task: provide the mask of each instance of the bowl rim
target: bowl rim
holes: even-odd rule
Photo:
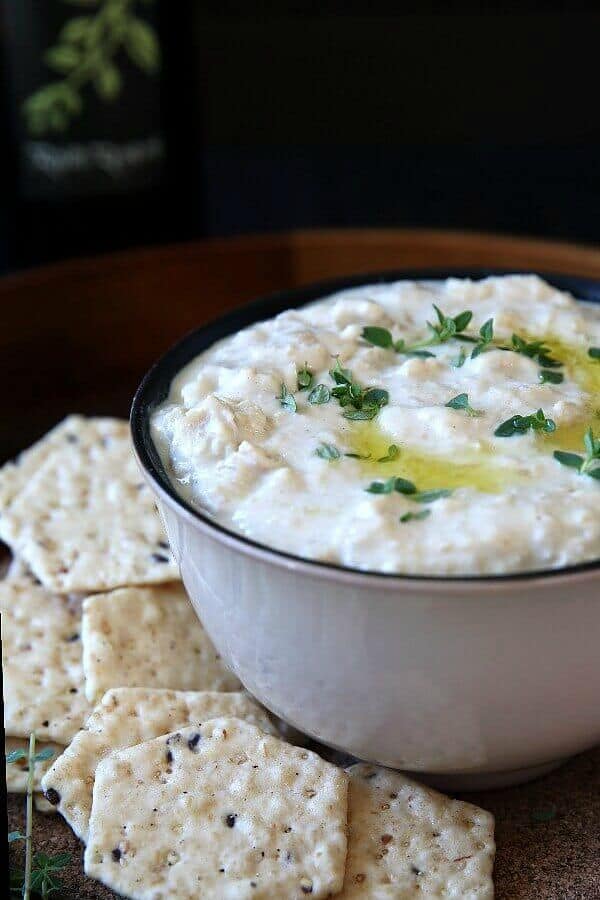
[[[150,434],[150,417],[152,412],[166,397],[172,380],[181,369],[217,341],[253,324],[270,318],[285,310],[299,307],[340,291],[363,285],[390,283],[403,280],[430,281],[457,278],[476,280],[505,275],[535,275],[561,290],[567,291],[580,301],[600,303],[600,279],[560,273],[496,267],[435,267],[382,270],[332,278],[270,293],[233,309],[186,334],[164,352],[145,374],[133,398],[130,416],[130,425],[135,456],[142,471],[162,500],[211,537],[243,553],[300,573],[316,575],[339,581],[359,582],[365,586],[459,588],[463,590],[471,586],[515,587],[556,584],[561,580],[572,580],[574,576],[593,577],[600,571],[600,558],[560,568],[485,575],[449,575],[405,574],[363,569],[307,558],[275,548],[234,531],[193,506],[177,493],[166,472]]]

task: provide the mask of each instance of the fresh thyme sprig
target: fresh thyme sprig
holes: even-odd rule
[[[562,362],[556,359],[551,356],[551,348],[546,344],[545,340],[536,340],[528,342],[517,334],[513,334],[511,340],[511,349],[515,352],[533,359],[537,361],[541,367],[547,369],[562,367]]]
[[[556,425],[554,421],[546,417],[542,409],[538,409],[536,413],[527,416],[515,415],[499,425],[494,432],[494,435],[500,437],[509,437],[515,435],[521,435],[530,430],[551,433],[556,430]]]
[[[383,406],[389,402],[389,394],[385,389],[376,387],[364,388],[354,380],[351,372],[340,365],[339,357],[336,357],[336,363],[329,373],[335,385],[330,392],[338,401],[340,405],[344,410],[343,414],[345,418],[352,420],[370,420],[374,418]]]
[[[454,317],[446,316],[439,307],[433,304],[437,319],[437,323],[426,322],[431,333],[429,337],[412,344],[407,344],[404,339],[394,340],[390,330],[377,326],[363,326],[362,335],[363,339],[375,346],[385,349],[391,349],[398,353],[412,356],[431,357],[436,355],[424,349],[428,347],[442,344],[461,334],[470,323],[473,312],[466,310]]]
[[[28,763],[28,771],[26,805],[26,831],[25,835],[15,831],[8,834],[9,843],[19,840],[25,840],[25,871],[16,871],[11,873],[11,893],[20,893],[24,900],[29,900],[33,891],[44,899],[62,888],[61,879],[55,874],[69,864],[72,856],[68,853],[62,853],[52,856],[42,853],[33,853],[32,844],[33,798],[34,773],[36,764],[53,756],[55,751],[48,747],[36,752],[36,737],[33,732],[30,736],[28,751],[18,749],[6,755],[6,763],[13,764],[26,759]]]
[[[446,316],[434,303],[434,309],[438,319],[437,324],[427,323],[432,337],[413,344],[407,344],[403,339],[395,340],[388,329],[377,326],[364,326],[362,332],[363,339],[375,346],[411,356],[435,356],[422,348],[444,343],[454,338],[461,341],[475,344],[469,358],[474,359],[490,348],[519,353],[537,361],[540,366],[539,380],[543,384],[561,384],[565,375],[555,370],[562,367],[562,362],[552,356],[551,349],[544,340],[527,341],[519,335],[513,333],[510,345],[502,344],[494,339],[494,321],[491,317],[479,328],[479,336],[475,337],[464,333],[472,318],[472,313],[467,310],[454,317]],[[464,349],[461,348],[459,355],[451,361],[451,365],[456,368],[462,367],[467,359]],[[587,354],[593,359],[600,359],[600,348],[591,347]]]
[[[435,490],[419,491],[414,483],[406,479],[397,476],[393,476],[385,481],[373,481],[365,490],[370,493],[377,494],[389,494],[397,492],[402,494],[414,502],[426,504],[430,503],[442,498],[449,497],[453,492],[448,489],[439,489]]]
[[[462,393],[449,400],[444,406],[457,410],[463,410],[471,417],[479,417],[484,415],[483,411],[475,409],[470,405],[468,395],[467,393]]]
[[[588,355],[591,359],[596,361],[600,361],[600,347],[590,347],[588,350]]]
[[[585,456],[573,453],[562,451],[555,451],[553,455],[556,460],[563,465],[576,469],[581,474],[585,474],[600,481],[600,439],[594,437],[592,428],[589,428],[584,435]]]

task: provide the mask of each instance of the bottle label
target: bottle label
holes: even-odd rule
[[[19,169],[23,194],[30,199],[66,199],[95,194],[119,193],[156,184],[161,178],[165,153],[160,104],[160,47],[155,0],[46,0],[42,5],[33,0],[4,0],[7,14],[9,60],[19,152]]]

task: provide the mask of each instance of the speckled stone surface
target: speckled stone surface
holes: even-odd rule
[[[573,759],[550,775],[526,785],[497,791],[473,793],[461,796],[493,812],[496,818],[497,857],[494,876],[497,900],[598,900],[600,896],[600,748]],[[53,896],[81,900],[104,900],[117,896],[98,883],[84,878],[81,865],[82,847],[59,816],[45,816],[36,812],[33,832],[35,849],[51,854],[68,850],[72,855],[72,864],[64,870],[62,892]],[[8,800],[9,830],[24,829],[24,798],[12,794]],[[10,867],[21,867],[22,851],[13,843],[10,854]]]

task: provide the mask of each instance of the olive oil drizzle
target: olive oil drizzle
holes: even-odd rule
[[[529,467],[517,465],[513,460],[504,464],[495,454],[491,444],[457,455],[454,451],[451,460],[448,456],[426,453],[407,444],[400,444],[400,453],[394,464],[394,474],[418,484],[421,489],[428,490],[442,487],[452,489],[467,487],[487,493],[500,493],[507,485],[527,481]],[[536,433],[535,442],[540,452],[546,454],[555,449],[576,450],[581,448],[584,434],[590,426],[597,429],[600,423],[600,364],[589,356],[587,346],[572,345],[555,338],[546,338],[545,342],[551,349],[554,357],[561,360],[568,378],[576,382],[588,396],[583,416],[575,422],[568,424],[557,423],[556,431],[550,434]],[[366,477],[381,477],[384,470],[388,476],[390,464],[377,461],[385,456],[394,436],[383,431],[376,421],[357,423],[349,433],[352,453],[364,458],[356,460]]]

